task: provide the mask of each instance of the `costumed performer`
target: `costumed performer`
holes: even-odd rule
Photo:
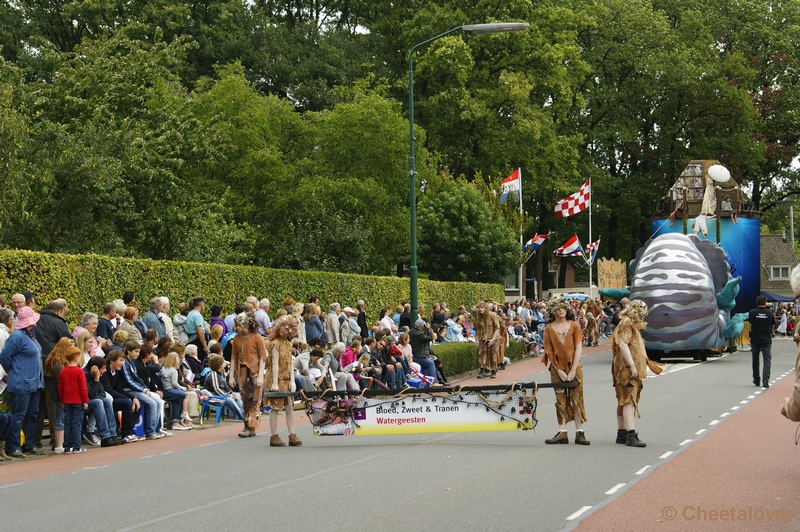
[[[796,363],[795,368],[796,378],[791,398],[786,397],[785,402],[781,409],[781,414],[791,421],[800,421],[800,368],[800,339],[800,327],[795,325],[794,330],[793,338],[798,348]],[[792,270],[790,278],[791,286],[796,296],[800,296],[800,264]],[[796,435],[796,444],[798,440]],[[800,426],[797,430],[800,431]]]
[[[566,427],[567,422],[574,421],[576,429],[575,444],[587,445],[591,444],[585,437],[582,425],[587,419],[584,406],[583,391],[583,375],[580,361],[582,353],[583,337],[571,306],[565,299],[555,299],[548,306],[548,323],[544,331],[544,355],[542,360],[549,371],[552,383],[577,381],[578,386],[574,388],[555,388],[557,421],[560,429],[553,438],[544,441],[548,444],[569,444]]]
[[[486,371],[491,371],[491,378],[496,378],[498,360],[502,363],[504,354],[504,348],[501,336],[504,326],[500,317],[492,311],[491,304],[485,301],[481,301],[472,309],[471,322],[475,330],[476,341],[478,348],[478,361],[480,370],[477,378],[484,378],[488,376]]]
[[[617,401],[616,411],[618,426],[616,443],[634,447],[646,447],[645,443],[640,441],[635,430],[635,416],[641,417],[638,406],[643,385],[642,381],[646,378],[649,362],[641,332],[646,326],[644,319],[648,312],[648,307],[642,300],[633,299],[621,313],[621,319],[612,337],[612,375]],[[660,366],[653,366],[654,372],[660,373]]]
[[[298,324],[292,316],[288,315],[280,318],[273,323],[268,342],[268,361],[266,378],[272,392],[296,392],[296,386],[293,375],[291,340],[297,334]],[[287,445],[281,439],[277,432],[279,410],[285,406],[286,410],[286,422],[289,433],[288,440],[289,446],[301,446],[302,442],[294,432],[294,426],[293,397],[282,397],[278,398],[267,398],[265,404],[271,407],[269,418],[271,436],[270,441],[270,447],[283,447]]]
[[[234,390],[238,381],[244,415],[244,429],[237,435],[243,438],[255,436],[259,424],[264,381],[264,374],[267,356],[263,338],[256,333],[258,325],[252,313],[240,313],[234,319],[234,327],[237,333],[231,340],[231,369],[229,373],[229,385]]]

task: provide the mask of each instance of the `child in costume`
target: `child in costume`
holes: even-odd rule
[[[273,323],[269,338],[267,373],[266,378],[272,392],[296,392],[296,386],[293,377],[293,371],[291,349],[291,340],[297,333],[298,324],[293,316],[287,315],[281,317]],[[302,442],[294,432],[294,397],[281,397],[277,398],[267,398],[265,402],[270,408],[270,447],[282,447],[286,446],[277,433],[277,429],[279,410],[285,406],[286,410],[286,422],[289,433],[288,442],[289,446],[301,446]]]

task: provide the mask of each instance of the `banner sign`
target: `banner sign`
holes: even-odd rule
[[[578,383],[566,382],[562,383],[528,383],[499,386],[411,389],[405,391],[381,390],[357,392],[323,392],[311,394],[301,393],[295,395],[304,401],[315,435],[360,435],[511,430],[529,430],[536,427],[537,390],[542,387],[573,387]],[[268,392],[267,396],[288,395]]]
[[[598,289],[621,288],[627,288],[627,272],[626,263],[622,261],[602,258],[598,262]]]

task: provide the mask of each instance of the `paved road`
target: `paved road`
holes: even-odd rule
[[[300,448],[269,449],[266,435],[240,441],[234,436],[238,426],[176,435],[172,438],[109,449],[94,450],[81,456],[52,457],[0,467],[0,501],[4,529],[42,530],[57,523],[65,530],[170,530],[228,529],[245,527],[338,530],[514,530],[569,530],[585,518],[589,525],[600,508],[635,490],[637,481],[691,448],[704,436],[764,397],[751,383],[748,352],[739,352],[703,363],[669,363],[661,376],[646,380],[637,428],[648,448],[634,449],[616,444],[615,402],[610,373],[610,354],[607,343],[584,356],[585,399],[589,420],[585,427],[592,446],[563,445],[547,447],[543,441],[557,430],[551,389],[540,391],[537,431],[344,437],[312,437],[308,424],[297,431],[306,444]],[[514,364],[498,375],[505,380],[547,380],[537,359]],[[794,368],[794,344],[781,338],[774,343],[773,379]],[[79,510],[83,516],[65,522],[63,517]]]

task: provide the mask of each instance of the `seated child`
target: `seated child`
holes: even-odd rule
[[[225,406],[237,416],[244,420],[243,405],[240,394],[232,391],[227,382],[227,376],[225,372],[225,360],[220,354],[211,354],[208,359],[209,367],[211,371],[207,375],[204,383],[205,389],[213,395],[220,396],[227,396],[225,400]]]
[[[725,196],[724,200],[721,203],[721,212],[730,212],[732,224],[738,224],[737,217],[737,211],[733,210],[731,205],[730,196]]]
[[[86,381],[88,393],[88,413],[94,415],[97,432],[102,447],[116,446],[122,442],[117,437],[117,426],[116,415],[111,395],[107,394],[100,380],[101,376],[107,371],[105,359],[99,356],[92,356],[84,368],[84,374]]]
[[[179,383],[179,371],[183,371],[179,355],[174,352],[169,352],[158,374],[161,380],[163,388],[162,392],[164,400],[170,403],[171,407],[171,430],[188,430],[193,428],[191,416],[189,414],[189,402],[190,398],[193,393]]]

